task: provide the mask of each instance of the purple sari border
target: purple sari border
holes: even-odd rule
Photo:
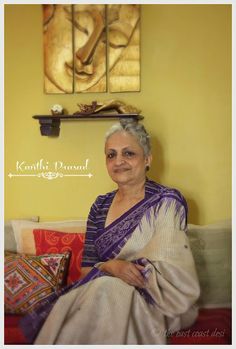
[[[131,212],[134,210],[144,202],[145,202],[146,198],[146,195],[145,198],[141,200],[129,209],[114,221],[112,223],[105,227],[104,225],[104,232],[105,232],[110,229],[114,226],[115,226],[125,219],[130,213]],[[112,202],[114,198],[114,196],[111,201],[111,204]]]
[[[162,200],[170,198],[170,199],[174,199],[178,202],[176,214],[179,209],[183,206],[185,210],[185,215],[181,218],[182,222],[187,216],[187,205],[185,200],[177,190],[164,187],[159,193],[153,193],[156,195],[151,195],[147,198],[147,189],[145,193],[145,198],[132,207],[124,214],[117,219],[108,226],[104,228],[100,235],[95,239],[94,243],[101,259],[101,260],[106,261],[117,256],[128,240],[132,235],[133,232],[140,223],[143,216],[149,217],[149,212],[150,208],[156,206],[155,211],[155,215],[158,215],[159,210],[161,205],[160,204]],[[170,205],[171,201],[166,204]],[[115,230],[117,232],[114,234]]]

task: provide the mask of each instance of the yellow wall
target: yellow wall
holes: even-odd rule
[[[60,138],[50,138],[40,136],[38,123],[31,118],[34,114],[48,114],[51,106],[56,103],[60,103],[72,113],[77,110],[77,103],[83,103],[111,98],[116,98],[139,107],[145,117],[144,124],[152,135],[154,161],[149,176],[163,184],[178,188],[185,196],[189,205],[189,222],[204,224],[231,217],[231,5],[142,5],[141,42],[141,93],[108,94],[44,95],[43,90],[42,29],[41,5],[5,5],[5,197],[5,215],[6,219],[39,215],[42,220],[86,217],[91,204],[97,195],[111,190],[115,187],[106,173],[103,151],[103,134],[114,121],[87,121],[62,123]],[[89,170],[94,174],[91,179],[84,177],[68,177],[49,181],[32,177],[9,178],[6,174],[15,172],[16,161],[36,162],[42,158],[50,163],[59,160],[69,164],[81,164],[89,157]]]

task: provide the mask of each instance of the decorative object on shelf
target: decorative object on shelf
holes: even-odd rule
[[[33,116],[33,118],[39,120],[40,128],[41,135],[46,136],[52,136],[56,137],[59,136],[60,130],[60,125],[61,121],[82,121],[88,119],[94,119],[98,120],[107,119],[123,119],[142,120],[144,116],[134,113],[121,114],[115,113],[117,114],[103,113],[95,113],[97,114],[93,114],[85,115],[87,114],[67,115],[37,115]]]
[[[62,115],[64,114],[64,110],[62,106],[58,104],[56,104],[52,106],[50,110],[51,110],[52,115]]]
[[[107,92],[107,80],[110,92],[121,92],[140,91],[140,4],[111,4],[107,5],[101,4],[76,4],[72,5],[58,4],[42,4],[43,12],[43,38],[44,60],[44,87],[45,93],[58,93]]]
[[[136,108],[136,107],[129,105],[121,101],[113,99],[102,102],[93,101],[91,104],[77,104],[80,108],[80,110],[75,112],[74,115],[86,115],[90,116],[92,114],[102,113],[106,113],[106,112],[113,115],[120,114],[140,114],[141,110]]]
[[[72,114],[76,115],[78,114],[81,115],[87,115],[95,113],[96,111],[97,106],[98,106],[96,101],[94,101],[90,104],[84,104],[80,103],[76,104],[79,106],[80,110]]]
[[[96,113],[100,112],[107,111],[111,112],[114,111],[120,114],[140,114],[141,112],[141,110],[136,108],[136,107],[129,105],[121,101],[113,99],[102,102],[97,102],[98,107],[96,109]]]
[[[65,110],[60,104],[55,104],[51,109],[52,115],[36,115],[32,117],[39,120],[40,126],[41,135],[48,136],[59,136],[60,130],[60,125],[61,121],[72,121],[90,119],[132,119],[137,121],[143,119],[142,114],[140,116],[141,110],[131,105],[129,105],[119,100],[114,99],[110,99],[102,102],[92,101],[91,104],[86,104],[78,103],[80,110],[76,112],[72,115],[64,115]]]

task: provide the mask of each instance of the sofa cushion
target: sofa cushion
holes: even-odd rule
[[[6,221],[4,224],[4,249],[8,251],[16,252],[17,251],[16,242],[14,234],[14,232],[11,221]],[[21,219],[21,221],[27,221],[32,224],[32,222],[38,222],[39,220],[39,216],[32,216],[31,218],[27,219]]]
[[[84,233],[86,229],[86,219],[79,219],[81,220],[76,220],[56,221],[35,223],[23,220],[13,220],[11,221],[14,232],[17,248],[17,252],[20,253],[32,254],[36,254],[34,237],[33,232],[34,229],[44,229],[53,230],[70,233]]]
[[[34,229],[33,232],[35,243],[36,254],[39,255],[47,253],[47,254],[56,253],[63,253],[70,250],[71,255],[69,268],[68,271],[67,283],[69,284],[79,279],[81,272],[80,272],[84,242],[85,234],[81,233],[69,233],[50,230],[40,229]]]
[[[42,300],[63,286],[66,278],[70,255],[71,253],[67,252],[63,254],[59,254],[35,256],[29,255],[6,253],[5,257],[4,272],[4,298],[5,312],[13,314],[23,314],[37,307]]]
[[[199,301],[200,307],[231,307],[231,227],[231,219],[214,224],[206,225],[198,225],[188,224],[188,235],[193,255],[195,261],[201,289],[201,293]]]

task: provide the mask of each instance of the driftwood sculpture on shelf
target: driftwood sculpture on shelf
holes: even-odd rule
[[[74,115],[88,115],[100,113],[119,114],[140,114],[141,110],[140,110],[133,106],[125,104],[124,102],[118,100],[112,99],[113,100],[109,100],[102,102],[93,101],[91,104],[78,104],[80,110],[75,112]]]
[[[94,101],[90,104],[81,104],[83,103],[77,104],[80,108],[80,110],[72,114],[76,115],[78,114],[83,115],[87,115],[95,113],[97,107],[97,103],[98,102]]]

